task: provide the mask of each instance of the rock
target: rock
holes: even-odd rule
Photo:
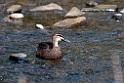
[[[99,5],[93,8],[100,9],[116,9],[117,7],[117,5]]]
[[[39,11],[43,11],[56,10],[63,10],[62,7],[54,3],[50,3],[50,4],[42,6],[39,6],[35,8],[28,10],[32,12]]]
[[[3,20],[3,21],[13,23],[18,24],[22,24],[23,22],[23,20],[21,19],[12,19],[11,20],[10,15],[7,15]]]
[[[52,35],[51,34],[47,29],[46,30],[42,24],[37,24],[34,26],[38,29],[39,29],[44,33],[48,35]]]
[[[55,27],[64,27],[68,28],[81,23],[87,20],[86,19],[83,15],[82,17],[72,18],[68,18],[64,20],[57,22],[53,25],[53,29]]]
[[[111,17],[114,19],[118,22],[122,19],[122,14],[118,13],[115,14]]]
[[[20,19],[24,18],[24,15],[20,13],[14,13],[10,15],[9,15],[11,19]]]
[[[65,16],[66,17],[78,17],[85,14],[85,13],[80,11],[77,7],[73,7]]]
[[[114,12],[116,10],[117,6],[118,5],[98,5],[98,6],[91,8],[82,8],[81,11],[86,12],[88,11],[93,12],[97,12],[95,11],[100,12],[104,12],[102,11],[107,12]]]
[[[22,20],[23,22],[24,15],[20,13],[15,13],[8,15],[3,19],[5,22],[18,23],[23,23]]]
[[[124,14],[124,9],[123,9],[119,12],[122,14]]]
[[[42,24],[36,24],[35,27],[39,29],[44,29],[44,28]]]
[[[21,5],[14,5],[10,6],[7,10],[7,13],[15,13],[23,11],[22,10],[22,9]]]
[[[93,1],[88,1],[86,4],[87,7],[94,7],[98,5],[98,3]]]
[[[16,60],[14,61],[22,60],[27,57],[27,55],[23,53],[15,53],[17,54],[13,54],[8,58],[11,60]]]

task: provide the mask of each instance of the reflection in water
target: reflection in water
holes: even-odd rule
[[[119,58],[120,54],[119,55],[120,51],[116,50],[115,51],[113,50],[111,51],[109,52],[111,52],[111,56],[113,67],[113,71],[114,75],[115,83],[124,83],[123,80],[123,74],[121,65],[120,60],[120,56]]]
[[[17,80],[17,83],[28,83],[26,81],[26,77],[25,76],[21,74],[21,76],[20,74]]]

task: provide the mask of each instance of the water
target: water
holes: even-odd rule
[[[32,8],[39,5],[46,4],[53,2],[58,4],[62,6],[65,10],[65,12],[45,12],[39,13],[41,12],[32,13],[23,11],[25,16],[23,24],[17,24],[7,23],[1,20],[7,15],[1,12],[0,18],[1,22],[0,27],[0,47],[4,47],[0,51],[0,83],[65,83],[63,82],[70,83],[123,83],[124,59],[124,28],[123,30],[124,25],[123,20],[117,22],[110,17],[115,13],[113,12],[101,12],[89,13],[85,15],[87,21],[80,25],[70,28],[61,28],[51,29],[51,33],[62,33],[65,37],[71,41],[70,43],[62,42],[60,43],[63,53],[63,58],[60,60],[43,60],[35,58],[35,51],[38,43],[44,41],[51,41],[51,37],[43,33],[38,29],[34,28],[36,23],[40,23],[47,27],[52,26],[56,22],[64,18],[65,13],[69,10],[74,6],[80,8],[85,7],[84,1],[80,0],[73,1],[69,0],[64,1],[58,0],[47,0],[43,1],[39,0],[16,0],[14,3],[18,3],[22,4],[25,10]],[[14,53],[24,53],[28,56],[27,60],[15,62],[9,60],[9,56]],[[102,0],[97,0],[97,2],[107,4],[116,4],[123,7],[124,3],[123,0],[119,1],[115,0],[104,1]],[[10,0],[2,0],[0,3],[5,3]],[[10,3],[7,6],[14,4]]]

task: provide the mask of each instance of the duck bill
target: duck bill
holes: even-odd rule
[[[67,42],[71,42],[67,39],[63,39],[63,41]]]

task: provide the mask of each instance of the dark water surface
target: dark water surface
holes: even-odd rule
[[[46,26],[50,26],[56,22],[64,18],[65,13],[73,7],[75,6],[80,9],[85,7],[84,0],[28,0],[13,0],[14,2],[8,4],[8,6],[15,4],[20,4],[24,7],[23,12],[25,16],[23,24],[17,24],[7,23],[2,20],[7,14],[1,10],[0,15],[0,21],[1,19],[0,28],[0,47],[4,47],[0,51],[0,83],[123,83],[124,67],[124,22],[123,18],[120,22],[117,22],[110,17],[115,13],[113,12],[92,12],[85,15],[87,21],[81,25],[70,28],[59,28],[50,30],[54,33],[61,33],[72,42],[70,43],[61,42],[60,45],[62,49],[64,57],[60,60],[43,60],[35,58],[35,50],[38,43],[44,41],[51,41],[51,37],[43,33],[34,27],[36,23],[40,23]],[[52,2],[56,3],[64,8],[65,12],[39,12],[31,13],[25,11],[36,6],[47,4]],[[14,62],[9,60],[9,56],[14,53],[24,53],[28,55],[28,59],[24,61]],[[116,4],[119,6],[124,6],[124,0],[97,0],[98,3],[102,4]],[[9,2],[9,0],[0,0],[0,3],[3,4]]]

